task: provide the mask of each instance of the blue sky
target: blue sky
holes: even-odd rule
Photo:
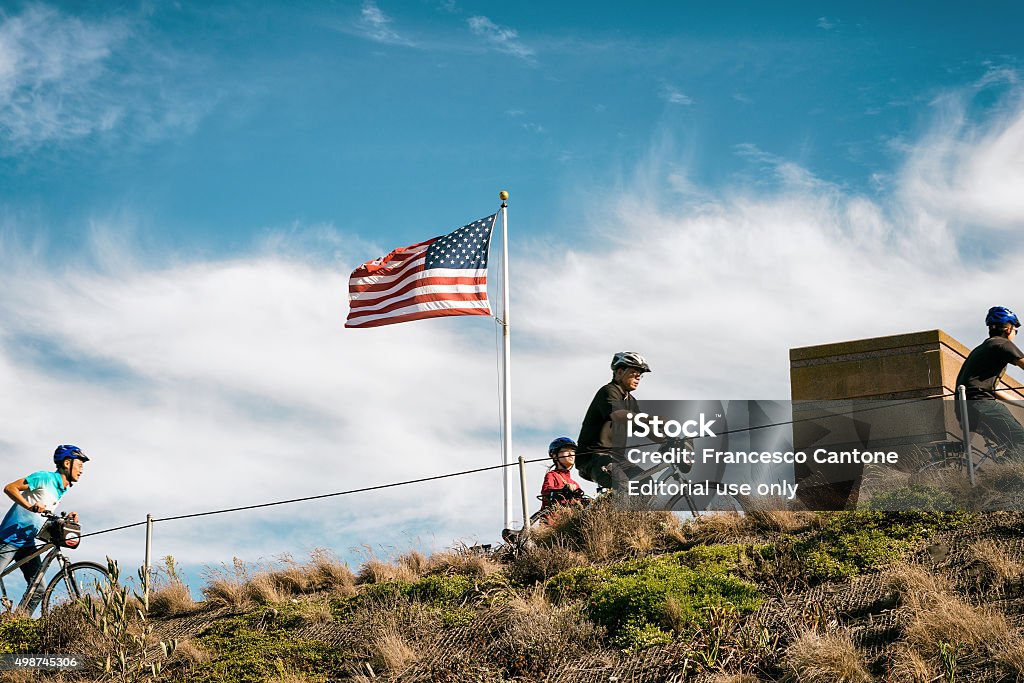
[[[494,326],[484,319],[438,320],[370,330],[344,330],[346,277],[356,265],[393,249],[443,233],[497,210],[497,190],[510,190],[516,452],[535,458],[553,435],[573,434],[614,350],[643,350],[655,369],[641,389],[650,398],[788,398],[788,347],[939,327],[977,344],[984,310],[995,303],[1019,308],[1014,283],[1024,260],[1017,236],[1024,225],[1024,124],[1019,3],[989,3],[983,13],[954,3],[627,4],[618,3],[494,4],[425,0],[410,2],[210,3],[5,3],[0,13],[0,375],[5,386],[2,461],[11,479],[35,468],[57,442],[76,442],[97,456],[74,501],[96,528],[159,516],[322,493],[497,463]],[[158,549],[194,565],[330,546],[348,558],[357,547],[442,547],[457,539],[493,541],[502,521],[492,476],[463,481],[160,527]],[[139,555],[139,538],[127,532],[102,545],[129,564]]]

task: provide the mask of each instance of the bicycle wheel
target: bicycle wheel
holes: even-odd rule
[[[51,581],[47,587],[42,602],[42,614],[46,615],[48,611],[73,602],[86,595],[91,595],[95,599],[100,596],[100,588],[108,584],[109,579],[107,568],[97,563],[91,562],[80,562],[69,565],[66,569],[59,572]]]

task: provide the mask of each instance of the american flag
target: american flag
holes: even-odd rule
[[[497,214],[493,214],[460,228],[449,234],[393,251],[387,255],[359,266],[350,276],[349,287],[350,310],[345,325],[350,328],[371,327],[441,316],[468,315],[491,315],[486,292],[486,276],[490,236]]]

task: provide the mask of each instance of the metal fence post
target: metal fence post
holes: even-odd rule
[[[525,469],[525,459],[522,455],[518,457],[521,488],[523,519],[523,530],[526,531],[529,527],[529,518],[527,498],[527,493]]]
[[[146,541],[145,550],[144,571],[145,579],[143,600],[145,609],[148,613],[149,605],[149,596],[151,577],[150,573],[151,563],[152,535],[154,518],[151,513],[147,513],[146,528]]]
[[[967,462],[968,473],[971,486],[975,486],[975,474],[972,453],[970,428],[967,408],[966,389],[964,385],[959,385],[956,390],[957,396],[957,400],[960,410],[960,419],[963,436],[963,449]]]

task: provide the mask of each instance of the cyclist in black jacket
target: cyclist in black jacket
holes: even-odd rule
[[[997,385],[1004,375],[1007,365],[1011,363],[1024,369],[1024,354],[1013,341],[1021,324],[1015,313],[1006,308],[997,306],[990,309],[985,317],[990,336],[969,354],[957,377],[956,384],[965,386],[968,403],[968,417],[972,431],[976,431],[1005,450],[1005,454],[1019,460],[1024,459],[1024,428],[1005,406],[998,401]]]
[[[598,390],[586,412],[581,428],[576,456],[576,467],[582,477],[605,488],[612,488],[616,482],[616,461],[621,459],[625,442],[625,426],[627,414],[639,412],[638,404],[632,393],[638,387],[643,374],[652,371],[643,356],[635,352],[623,351],[615,354],[611,362],[612,380]]]

